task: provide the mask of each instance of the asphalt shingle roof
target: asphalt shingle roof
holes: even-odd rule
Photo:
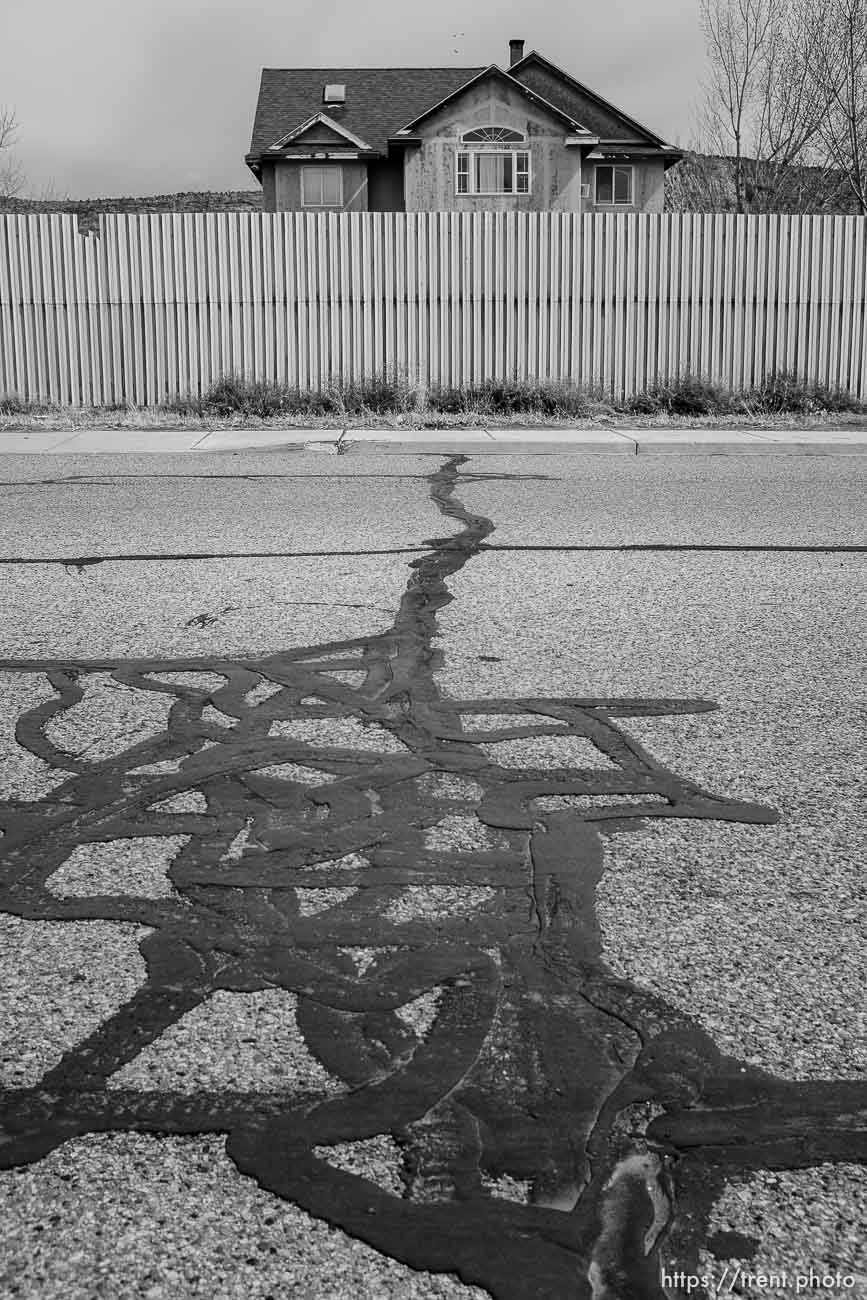
[[[258,157],[283,136],[316,114],[323,111],[378,151],[385,152],[387,138],[484,71],[484,67],[454,68],[337,68],[323,69],[263,69],[249,157]],[[346,85],[346,106],[336,111],[322,100],[324,84],[340,82]]]

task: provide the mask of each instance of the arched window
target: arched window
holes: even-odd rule
[[[523,144],[526,136],[517,131],[503,126],[491,125],[469,130],[462,135],[462,143],[469,145],[492,144],[510,145]]]
[[[456,157],[456,193],[460,195],[516,195],[530,193],[530,153],[526,146],[526,137],[518,131],[504,126],[491,125],[475,128],[463,133]]]

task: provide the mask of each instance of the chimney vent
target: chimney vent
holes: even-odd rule
[[[514,65],[522,59],[524,54],[524,39],[512,39],[509,41],[510,57],[510,66]]]

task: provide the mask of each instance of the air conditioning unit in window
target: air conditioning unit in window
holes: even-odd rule
[[[590,183],[581,183],[580,186],[580,197],[583,199],[588,199],[590,196]]]

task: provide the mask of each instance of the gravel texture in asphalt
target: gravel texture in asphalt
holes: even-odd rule
[[[406,556],[373,556],[369,557],[236,560],[108,562],[79,571],[48,564],[3,570],[4,601],[0,613],[0,650],[5,658],[37,659],[162,656],[251,655],[273,652],[289,645],[306,645],[368,634],[388,628],[406,581]]]
[[[823,461],[820,469],[811,457],[680,456],[674,453],[664,456],[514,456],[498,465],[512,475],[543,473],[549,477],[531,483],[505,479],[462,484],[462,499],[470,510],[494,520],[497,528],[488,541],[494,546],[529,545],[731,544],[736,545],[867,545],[867,463],[863,457],[842,457]],[[493,468],[490,458],[474,458],[461,469],[465,477]]]
[[[268,1300],[276,1296],[302,1300],[350,1300],[351,1296],[380,1300],[486,1300],[487,1292],[444,1275],[417,1272],[384,1256],[303,1211],[261,1190],[252,1179],[242,1176],[225,1153],[225,1140],[218,1136],[189,1137],[127,1135],[91,1135],[68,1142],[37,1165],[0,1173],[0,1217],[4,1225],[0,1259],[0,1283],[6,1296],[30,1300],[114,1300],[120,1296],[145,1300]],[[387,1178],[389,1153],[367,1150],[360,1163]],[[346,1163],[346,1151],[333,1157]]]
[[[3,799],[38,800],[68,780],[69,773],[58,769],[20,745],[16,738],[16,726],[19,714],[56,699],[56,693],[44,674],[0,671],[0,787]]]
[[[34,1086],[69,1048],[83,1039],[137,992],[145,977],[145,966],[137,945],[149,932],[137,925],[101,921],[59,922],[26,920],[0,913],[0,1046],[0,1082],[15,1087]]]
[[[123,478],[143,479],[172,477],[182,479],[212,478],[232,480],[239,478],[303,478],[329,480],[336,476],[373,480],[381,478],[417,478],[425,488],[427,476],[445,459],[440,455],[366,453],[362,456],[345,457],[333,463],[314,453],[250,450],[227,454],[189,453],[158,454],[151,453],[53,454],[50,458],[37,454],[5,455],[0,462],[0,482],[12,484],[19,483],[53,485],[61,481],[84,481]]]
[[[91,763],[114,757],[137,743],[147,740],[165,730],[173,698],[135,689],[113,679],[110,673],[93,673],[82,682],[83,699],[44,725],[44,734],[58,749],[79,758],[86,757]]]
[[[613,967],[698,1018],[724,1049],[789,1078],[867,1078],[867,981],[863,937],[867,930],[867,889],[860,846],[867,832],[867,800],[862,796],[864,717],[856,686],[867,652],[863,625],[851,620],[864,589],[867,561],[859,557],[778,555],[652,556],[566,554],[558,556],[481,556],[451,581],[456,600],[440,615],[446,664],[438,680],[454,696],[700,697],[717,701],[719,712],[690,716],[624,719],[622,726],[667,765],[716,794],[767,804],[781,812],[780,824],[770,827],[663,821],[608,840],[598,899],[606,958]]]
[[[730,1184],[712,1212],[710,1226],[712,1234],[737,1233],[751,1240],[751,1257],[732,1255],[723,1263],[708,1252],[701,1254],[701,1266],[723,1291],[727,1290],[722,1268],[728,1266],[729,1274],[774,1274],[778,1280],[772,1287],[755,1282],[751,1288],[740,1276],[735,1295],[777,1294],[781,1296],[821,1294],[860,1296],[867,1294],[867,1241],[863,1232],[867,1219],[867,1170],[862,1165],[821,1165],[805,1170],[759,1171],[746,1181]]]
[[[381,550],[404,547],[421,547],[427,537],[448,535],[458,530],[454,521],[444,519],[422,492],[409,493],[400,479],[381,479],[372,495],[369,481],[358,476],[283,478],[220,478],[204,475],[193,479],[169,477],[119,478],[32,485],[0,483],[0,557],[84,557],[114,554],[264,552]],[[43,463],[39,477],[57,477],[57,468]]]
[[[310,1053],[298,1031],[296,1021],[296,997],[286,990],[270,989],[245,994],[218,990],[205,1002],[191,1010],[128,1064],[109,1078],[108,1087],[131,1087],[143,1090],[189,1092],[226,1088],[255,1092],[275,1091],[312,1096],[345,1090],[343,1083],[330,1077]]]
[[[124,895],[153,898],[177,896],[167,874],[172,862],[189,840],[189,836],[142,836],[135,838],[94,842],[78,845],[69,857],[46,881],[46,889],[60,897],[89,897],[95,895]],[[200,793],[193,791],[162,803],[173,805],[165,811],[190,811],[190,797]],[[194,800],[194,811],[199,811],[199,800]],[[183,807],[176,806],[179,799]]]

